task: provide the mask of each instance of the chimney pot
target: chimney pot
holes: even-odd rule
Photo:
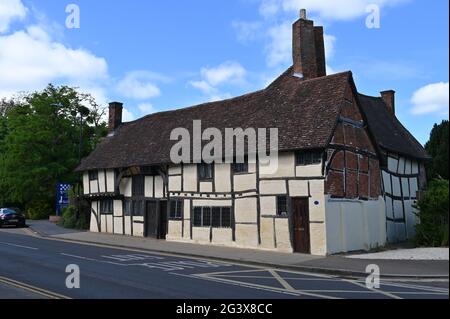
[[[109,119],[108,126],[109,132],[112,132],[118,128],[122,123],[123,103],[117,102],[113,102],[109,103]]]
[[[393,90],[388,90],[386,91],[382,91],[381,94],[382,98],[386,105],[388,110],[391,114],[395,115],[395,93],[397,93]]]
[[[306,9],[301,9],[300,12],[300,19],[306,20],[307,18],[307,14]]]

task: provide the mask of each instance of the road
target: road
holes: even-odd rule
[[[83,244],[43,238],[29,235],[25,230],[0,229],[0,299],[15,298],[52,298],[97,299],[235,299],[374,299],[411,299],[415,298],[448,299],[448,282],[426,282],[382,281],[380,289],[368,289],[365,285],[365,279],[351,280],[330,276],[277,269],[271,269],[242,264],[236,264],[128,249],[107,247],[99,245]],[[66,285],[67,276],[66,269],[67,265],[77,265],[80,271],[80,288],[69,289]]]

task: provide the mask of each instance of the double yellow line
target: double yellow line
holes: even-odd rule
[[[8,278],[0,276],[0,283],[1,283],[21,289],[44,297],[50,299],[71,299],[70,297],[52,292],[51,291],[40,288],[27,284]]]

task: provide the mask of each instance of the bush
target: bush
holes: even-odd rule
[[[85,230],[89,228],[89,224],[85,214],[81,213],[77,219],[77,215],[78,209],[76,206],[71,205],[63,210],[62,218],[58,225],[65,228],[72,229],[80,229]]]
[[[429,246],[433,247],[448,246],[449,230],[448,226],[449,216],[449,184],[448,180],[434,180],[429,185],[428,189],[418,203],[417,208],[419,211],[418,215],[420,222],[416,227],[416,236],[415,240],[417,245],[422,246]]]
[[[33,220],[37,220],[48,219],[50,215],[52,212],[52,208],[50,204],[46,201],[42,200],[35,200],[37,201],[33,201],[26,206],[26,210],[25,211],[27,218]]]

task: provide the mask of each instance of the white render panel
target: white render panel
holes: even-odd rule
[[[256,225],[238,224],[236,226],[236,243],[238,247],[256,248],[258,245],[258,232],[257,227]]]
[[[400,174],[404,174],[405,172],[405,159],[404,157],[400,157],[399,159],[399,163],[398,172]]]
[[[163,178],[160,176],[155,176],[155,198],[163,198],[164,196],[164,189]]]
[[[278,194],[283,195],[287,194],[286,184],[286,180],[263,180],[265,181],[260,181],[260,193],[261,195],[268,194],[266,195]]]
[[[230,200],[207,200],[209,199],[202,200],[198,199],[200,200],[193,200],[193,207],[231,207],[232,205],[232,201]]]
[[[183,237],[182,232],[182,222],[184,221],[178,220],[169,220],[168,223],[168,229],[167,240],[180,239]]]
[[[410,159],[406,159],[405,164],[405,174],[410,175],[412,174],[412,161]]]
[[[177,166],[173,166],[169,167],[169,176],[172,175],[178,175],[182,174],[182,170],[181,165],[175,165]]]
[[[236,199],[235,202],[235,219],[236,223],[244,222],[245,223],[256,223],[257,221],[257,199],[255,198],[244,198],[242,199]]]
[[[114,234],[117,234],[122,235],[123,233],[123,217],[114,217]]]
[[[233,241],[232,240],[232,229],[228,228],[213,228],[212,231],[212,242],[215,244],[231,245]]]
[[[217,164],[216,162],[215,167],[215,181],[214,179],[215,184],[216,192],[223,193],[227,192],[231,192],[231,169],[230,164]]]
[[[90,181],[90,186],[91,194],[95,194],[99,192],[98,183],[100,182],[97,180],[92,180],[94,181]]]
[[[132,235],[131,232],[131,218],[132,217],[128,216],[123,217],[126,219],[124,220],[125,226],[125,234],[128,235]]]
[[[181,176],[169,176],[169,190],[172,192],[180,192],[181,190],[182,179]]]
[[[133,236],[138,237],[143,237],[144,235],[144,224],[142,223],[136,223],[136,221],[143,222],[143,217],[139,216],[138,217],[134,217],[133,230]]]
[[[106,178],[104,170],[100,170],[98,174],[98,188],[99,193],[105,193],[106,191]]]
[[[319,177],[323,176],[322,171],[322,164],[314,164],[316,165],[298,166],[296,168],[296,176],[299,177]]]
[[[242,174],[240,175],[234,175],[234,191],[238,192],[243,191],[256,190],[256,174]]]
[[[403,195],[404,198],[410,198],[409,183],[409,182],[408,178],[401,178],[402,187]]]
[[[293,250],[291,242],[289,227],[289,220],[286,218],[276,218],[275,221],[276,243],[277,249],[284,251],[287,251],[292,252]]]
[[[114,170],[107,170],[106,172],[106,176],[107,192],[112,193],[115,191],[115,174]]]
[[[200,193],[212,193],[213,191],[213,183],[211,182],[200,182]]]
[[[386,214],[387,218],[394,219],[393,205],[393,201],[390,197],[386,197]]]
[[[123,216],[123,205],[121,200],[114,200],[113,204],[114,216]]]
[[[298,180],[290,180],[289,183],[289,196],[294,197],[305,197],[309,196],[308,181]]]
[[[404,217],[403,214],[403,202],[398,200],[394,200],[394,218],[397,219],[402,219]]]
[[[262,197],[260,198],[261,214],[264,215],[276,215],[276,198],[275,196],[272,196],[268,197]]]
[[[83,175],[83,193],[86,195],[90,194],[89,193],[89,175],[86,171]]]
[[[275,249],[275,238],[274,234],[275,226],[275,222],[274,218],[266,218],[262,217],[261,220],[261,247],[265,248],[266,249]]]
[[[400,179],[398,177],[394,176],[392,176],[393,193],[392,195],[399,197],[401,197],[402,196],[400,186]]]
[[[193,230],[193,239],[195,242],[204,243],[210,243],[210,231],[211,231],[209,227],[193,227],[192,232]]]
[[[382,173],[382,178],[384,186],[384,191],[389,194],[392,194],[391,182],[390,175],[389,173],[383,170]]]
[[[183,184],[184,182],[183,189],[184,191],[193,192],[197,192],[197,166],[194,164],[184,165],[184,169]]]
[[[91,214],[90,227],[90,231],[93,232],[100,232],[100,230],[98,226],[98,222],[97,218],[100,218],[100,215],[98,214],[97,207],[97,202],[95,201],[94,200],[91,204]]]
[[[416,198],[418,189],[418,179],[416,178],[410,178],[410,188],[411,196],[414,198]]]
[[[145,176],[145,197],[149,198],[153,198],[153,181],[154,177],[152,176]]]
[[[417,161],[413,161],[412,164],[412,174],[419,174],[419,165]]]
[[[388,169],[390,172],[397,173],[398,165],[398,160],[394,158],[390,157],[388,157]]]
[[[267,174],[267,167],[264,167],[266,166],[260,164],[260,176],[263,177],[295,177],[295,157],[294,153],[280,153],[278,157],[278,167],[276,171],[270,174]]]

